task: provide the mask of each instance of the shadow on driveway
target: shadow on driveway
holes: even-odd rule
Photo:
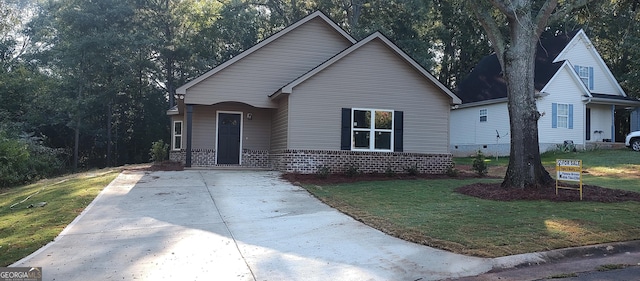
[[[367,226],[323,204],[302,189],[280,179],[277,172],[194,170],[175,172],[124,172],[105,188],[92,204],[51,243],[12,266],[43,266],[43,280],[355,280],[432,280],[475,275],[491,270],[492,260],[459,255],[408,242],[389,236]]]

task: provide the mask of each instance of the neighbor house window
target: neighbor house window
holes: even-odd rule
[[[394,111],[392,110],[362,109],[352,109],[352,149],[359,150],[392,151],[393,147],[393,125]]]
[[[568,128],[569,112],[569,105],[567,104],[559,104],[561,103],[557,104],[557,127],[560,128]]]
[[[486,109],[480,109],[480,122],[487,122],[488,114],[488,110]]]
[[[552,103],[552,128],[562,128],[573,129],[573,104]]]
[[[172,146],[173,150],[178,150],[182,149],[182,138],[183,122],[181,121],[174,121],[173,126],[173,136],[172,140],[173,142]]]
[[[576,72],[584,84],[588,89],[593,90],[594,85],[593,76],[593,67],[589,67],[577,65],[574,66]]]

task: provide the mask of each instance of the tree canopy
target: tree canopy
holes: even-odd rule
[[[26,135],[38,138],[41,145],[59,151],[58,157],[65,168],[84,168],[147,162],[152,142],[162,139],[168,142],[169,126],[165,112],[173,102],[173,94],[176,88],[247,49],[263,39],[316,10],[321,10],[357,39],[363,38],[373,32],[380,31],[453,90],[482,57],[496,50],[496,44],[473,16],[475,1],[449,0],[135,0],[104,0],[96,1],[74,0],[0,0],[0,133],[0,137],[16,139]],[[565,14],[540,28],[546,33],[584,28],[625,90],[631,95],[640,94],[640,51],[635,47],[640,43],[639,14],[636,1],[611,0],[594,2],[584,8]],[[546,1],[533,1],[537,9]]]

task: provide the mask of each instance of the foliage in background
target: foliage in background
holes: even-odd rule
[[[0,187],[6,187],[24,183],[59,174],[63,171],[64,164],[62,164],[64,152],[58,149],[53,149],[42,145],[42,140],[36,137],[27,135],[17,136],[11,136],[0,128]]]
[[[146,162],[151,143],[159,139],[169,141],[169,123],[166,113],[177,87],[220,64],[312,12],[321,10],[358,40],[378,29],[453,90],[482,57],[492,52],[488,39],[472,15],[468,0],[298,0],[272,1],[224,0],[110,0],[98,1],[64,0],[39,1],[31,0],[2,0],[0,4],[0,122],[17,135],[24,133],[42,137],[41,144],[47,147],[67,151],[62,169],[99,167]],[[639,16],[633,1],[594,1],[586,8],[551,25],[547,32],[558,32],[584,28],[629,96],[640,92],[640,52],[634,47],[640,43]]]

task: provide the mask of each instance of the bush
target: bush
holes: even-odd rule
[[[58,174],[64,171],[64,163],[61,159],[63,154],[61,150],[47,147],[42,144],[42,138],[27,134],[23,134],[19,136],[11,136],[4,131],[0,129],[0,186],[5,187],[12,186],[25,183]]]
[[[417,164],[412,164],[414,165],[408,166],[405,169],[405,171],[406,173],[411,176],[417,176],[419,174],[419,170],[418,169]]]
[[[357,164],[347,164],[345,168],[345,175],[347,175],[349,177],[354,177],[360,174],[359,167]]]
[[[396,173],[391,166],[390,164],[386,169],[385,171],[385,175],[388,177],[393,177],[397,174]]]
[[[459,171],[455,168],[455,164],[452,163],[447,169],[445,173],[446,173],[446,175],[453,178],[458,176]]]
[[[477,175],[481,177],[485,176],[488,172],[488,168],[486,163],[485,160],[485,156],[479,149],[473,161],[473,170],[475,171]]]
[[[319,166],[316,172],[317,177],[323,179],[329,178],[328,177],[330,173],[330,168],[327,166],[322,165],[324,166]]]
[[[150,153],[151,159],[150,160],[156,163],[159,163],[167,159],[169,146],[168,144],[165,144],[163,140],[158,140],[160,141],[153,142],[150,151],[149,155]]]

